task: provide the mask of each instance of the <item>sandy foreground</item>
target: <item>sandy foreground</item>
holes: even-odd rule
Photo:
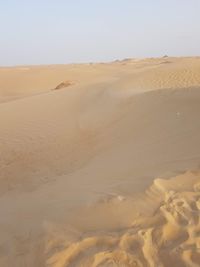
[[[103,64],[79,64],[40,66],[0,67],[0,267],[133,267],[196,267],[200,266],[200,58],[166,58],[156,59],[126,60]]]

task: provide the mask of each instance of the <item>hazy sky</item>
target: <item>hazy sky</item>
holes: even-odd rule
[[[200,0],[0,0],[0,65],[33,64],[67,63],[72,62],[81,62],[106,61],[131,57],[148,57],[168,55],[178,56],[187,55],[200,55]]]

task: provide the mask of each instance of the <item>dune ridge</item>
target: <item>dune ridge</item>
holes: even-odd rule
[[[138,93],[145,91],[170,88],[183,88],[199,86],[200,82],[199,70],[200,62],[200,57],[187,58],[181,58],[169,57],[167,58],[128,59],[129,60],[106,63],[84,64],[58,65],[36,66],[1,67],[0,70],[0,103],[31,96],[44,93],[47,94],[51,93],[52,89],[66,82],[72,84],[74,90],[82,88],[82,90],[90,88],[100,88],[104,87],[120,91],[123,89],[123,94]]]

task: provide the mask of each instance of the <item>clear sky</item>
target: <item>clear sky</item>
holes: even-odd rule
[[[108,61],[130,57],[150,57],[167,55],[180,56],[200,55],[200,0],[0,0],[0,65],[44,64],[80,62]]]

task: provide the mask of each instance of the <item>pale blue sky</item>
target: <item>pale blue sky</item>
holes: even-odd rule
[[[166,54],[174,56],[179,56],[200,55],[200,0],[0,0],[0,65],[44,64],[59,63],[82,62],[107,61],[131,57],[148,57],[161,56]]]

